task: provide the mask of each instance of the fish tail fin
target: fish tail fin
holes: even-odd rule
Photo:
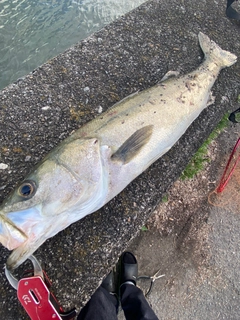
[[[219,65],[220,68],[228,67],[234,64],[237,60],[237,56],[233,54],[228,51],[222,49],[213,41],[206,35],[201,32],[198,35],[200,45],[205,55],[206,60],[207,59],[211,59],[212,60]]]

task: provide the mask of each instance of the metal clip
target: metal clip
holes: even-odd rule
[[[32,261],[34,272],[34,276],[39,276],[43,278],[44,278],[43,271],[39,262],[36,258],[35,256],[31,255],[28,259]],[[14,289],[18,290],[18,288],[19,280],[15,278],[8,268],[5,265],[5,273],[6,277],[11,285]]]

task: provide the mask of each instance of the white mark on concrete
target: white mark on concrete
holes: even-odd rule
[[[90,90],[90,88],[88,87],[86,87],[82,90],[85,92],[89,92]]]
[[[0,163],[0,170],[4,170],[8,168],[8,165],[3,163]]]
[[[50,106],[46,106],[41,108],[43,109],[41,110],[45,111],[51,109],[51,107]]]

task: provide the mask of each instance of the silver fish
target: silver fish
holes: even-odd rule
[[[227,51],[223,50],[203,33],[199,33],[199,41],[206,58],[198,69],[182,77],[167,80],[136,94],[129,96],[116,104],[106,112],[82,127],[47,155],[45,159],[34,169],[20,185],[4,202],[0,208],[0,242],[12,252],[7,261],[7,267],[12,270],[23,262],[46,240],[76,221],[97,210],[118,194],[134,179],[171,148],[205,107],[214,102],[210,91],[221,69],[230,66],[236,62],[237,56]]]

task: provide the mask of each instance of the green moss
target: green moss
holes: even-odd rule
[[[146,226],[142,226],[141,231],[148,231],[148,228]]]
[[[162,197],[162,202],[164,203],[168,202],[168,195],[167,194]]]
[[[236,113],[235,116],[235,120],[238,122],[240,122],[240,113]]]
[[[211,160],[207,157],[207,153],[208,147],[211,142],[212,141],[217,138],[217,137],[223,129],[227,127],[229,123],[228,116],[229,118],[229,113],[226,113],[219,123],[209,136],[207,140],[205,141],[192,158],[188,165],[187,165],[180,178],[183,180],[190,178],[192,178],[199,172],[204,169],[205,164]]]

